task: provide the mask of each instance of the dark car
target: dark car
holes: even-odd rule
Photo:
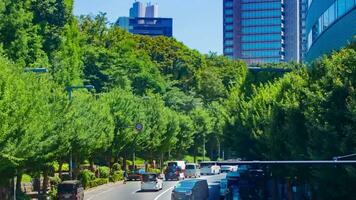
[[[137,181],[141,180],[142,176],[143,173],[144,175],[145,171],[144,169],[135,169],[137,170],[133,170],[128,173],[128,175],[127,180],[130,181],[135,180],[139,180]]]
[[[165,173],[165,180],[180,180],[185,178],[183,171],[179,166],[168,166],[166,169],[164,175]]]
[[[186,180],[179,182],[172,192],[171,199],[174,200],[207,200],[209,197],[209,190],[208,185],[206,180],[200,179],[189,179],[191,180]]]
[[[82,186],[81,182],[77,180],[73,180],[71,181],[65,181],[59,184],[58,187],[58,199],[61,200],[84,200],[84,189]]]

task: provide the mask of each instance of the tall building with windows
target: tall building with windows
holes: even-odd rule
[[[301,0],[223,0],[224,37],[223,37],[224,55],[234,59],[241,59],[250,64],[263,63],[290,61],[300,61],[301,54],[301,41],[302,37],[301,32]]]
[[[147,6],[140,2],[135,2],[130,10],[130,17],[119,17],[116,23],[117,25],[133,34],[137,34],[151,36],[162,36],[173,37],[173,18],[160,18],[158,14],[158,5],[154,5],[148,4]]]
[[[311,61],[325,54],[331,53],[333,50],[337,50],[354,40],[354,36],[356,35],[356,0],[308,0],[308,6],[306,18],[307,46],[306,61]]]

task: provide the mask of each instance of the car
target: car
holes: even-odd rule
[[[226,165],[222,165],[220,171],[221,173],[225,173],[232,172],[237,170],[237,166]]]
[[[185,179],[185,176],[182,170],[179,166],[168,166],[165,171],[164,176],[165,174],[165,180],[181,180]]]
[[[220,195],[221,199],[224,199],[228,193],[228,183],[227,179],[221,179],[220,184]]]
[[[84,189],[80,181],[78,180],[73,180],[69,181],[64,181],[58,184],[58,189],[57,187],[58,195],[58,199],[61,200],[84,200]]]
[[[204,161],[206,162],[201,162],[200,165],[201,171],[201,175],[209,175],[220,174],[220,166],[216,164],[218,163],[215,161]]]
[[[196,178],[200,177],[200,169],[199,165],[198,165],[194,163],[188,163],[186,164],[186,168],[185,177],[188,178]]]
[[[143,169],[135,169],[137,170],[133,170],[128,173],[127,178],[128,181],[133,181],[133,180],[137,181],[141,180],[141,177],[144,172],[145,174],[145,170]]]
[[[207,200],[209,197],[209,190],[207,180],[199,179],[187,179],[189,180],[184,180],[179,182],[175,187],[172,192],[171,197],[172,200]]]
[[[143,175],[142,173],[141,187],[141,191],[154,191],[152,190],[158,191],[162,189],[163,187],[163,180],[159,178],[159,176],[157,174],[153,173],[144,173]]]

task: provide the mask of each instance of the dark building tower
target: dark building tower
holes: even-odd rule
[[[234,59],[241,59],[250,64],[278,62],[285,61],[300,61],[301,51],[300,45],[301,41],[300,16],[300,0],[223,0],[224,17],[224,55]]]

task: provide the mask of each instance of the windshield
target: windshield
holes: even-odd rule
[[[168,162],[167,166],[168,165],[170,167],[178,166],[178,163],[176,162]]]
[[[186,165],[186,169],[195,169],[195,165]]]
[[[195,183],[196,182],[188,181],[183,181],[185,182],[181,182],[177,184],[176,188],[181,188],[192,189],[194,187]]]
[[[73,184],[59,184],[58,189],[59,192],[64,193],[71,193],[76,191],[76,186]]]
[[[153,174],[146,174],[142,175],[143,182],[145,182],[156,181],[157,179],[157,175]]]
[[[210,167],[214,165],[214,163],[200,163],[200,165],[203,169],[203,166],[205,168]]]

